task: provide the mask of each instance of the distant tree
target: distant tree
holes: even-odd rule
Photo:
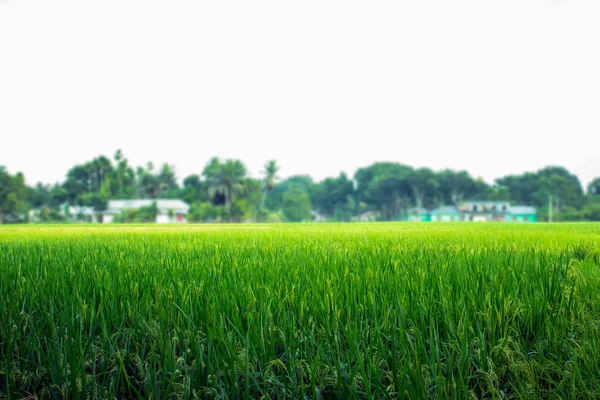
[[[440,172],[437,178],[439,183],[440,191],[443,197],[445,203],[457,206],[464,200],[473,198],[482,190],[481,186],[471,176],[467,171],[455,171],[447,169]]]
[[[98,211],[102,211],[106,210],[108,203],[109,198],[106,194],[102,193],[85,193],[81,195],[77,198],[76,205],[81,206],[91,207]]]
[[[266,197],[265,206],[268,210],[277,211],[282,210],[283,206],[283,194],[292,189],[298,189],[308,194],[314,184],[312,177],[305,175],[294,175],[275,184],[272,190],[268,192]]]
[[[439,199],[441,195],[440,188],[440,184],[435,173],[430,168],[421,168],[411,172],[408,177],[408,184],[411,188],[414,205],[419,208],[425,207],[428,208],[432,208],[438,205],[435,199]]]
[[[584,195],[582,186],[578,178],[563,167],[547,167],[537,172],[537,185],[532,197],[536,205],[540,207],[548,203],[550,196],[554,207],[558,212],[563,207],[568,207],[581,208],[584,203]]]
[[[347,219],[346,215],[347,211],[346,208],[349,198],[354,196],[354,185],[353,181],[349,179],[345,173],[341,173],[337,178],[327,178],[317,184],[312,185],[309,191],[309,195],[314,209],[320,213],[329,217],[335,217],[336,209],[338,217],[343,219]]]
[[[0,224],[8,221],[13,222],[22,221],[27,211],[27,199],[29,192],[25,183],[25,179],[23,173],[17,173],[16,175],[12,176],[6,171],[4,167],[0,166]]]
[[[283,197],[283,212],[287,221],[296,222],[309,221],[311,218],[312,206],[308,194],[302,190],[295,188],[297,189],[292,189],[286,192]]]
[[[597,177],[588,184],[587,191],[588,195],[596,196],[600,196],[600,177]]]
[[[78,202],[78,198],[84,194],[101,193],[108,183],[110,186],[110,178],[113,174],[113,168],[111,160],[102,155],[90,161],[73,167],[68,171],[66,180],[62,185],[67,193],[67,199],[72,206]]]
[[[413,171],[412,167],[397,163],[383,162],[385,163],[375,163],[370,166],[357,170],[355,177],[357,185],[356,191],[359,200],[364,202],[373,209],[379,211],[385,220],[394,220],[407,210],[411,203],[412,193],[410,182],[410,177]]]
[[[496,179],[496,185],[505,188],[509,192],[511,200],[515,201],[516,203],[534,205],[533,195],[538,188],[538,178],[536,173],[531,172],[527,172],[521,175],[511,175]]]
[[[159,197],[170,198],[176,198],[178,194],[179,188],[173,166],[165,163],[162,167],[157,177],[158,184],[159,188]]]
[[[506,176],[496,180],[497,184],[505,188],[509,191],[511,199],[518,203],[533,205],[539,208],[546,207],[551,200],[554,207],[558,212],[563,207],[572,207],[578,209],[582,207],[585,200],[582,186],[578,178],[563,167],[549,166],[534,173],[528,172],[521,175]]]
[[[196,174],[194,174],[187,177],[183,179],[183,186],[180,191],[179,196],[182,200],[191,205],[193,203],[206,201],[208,200],[207,193],[207,187],[205,183],[201,181],[200,176]]]
[[[215,164],[214,159],[209,162],[205,170],[205,174],[209,180],[208,185],[209,196],[213,197],[218,194],[223,195],[226,208],[231,219],[233,206],[237,196],[241,195],[245,190],[244,181],[246,177],[246,169],[243,163],[238,160],[227,160],[223,163]],[[208,169],[208,175],[206,173]]]
[[[206,165],[203,170],[202,175],[207,182],[215,181],[217,175],[219,174],[222,168],[222,164],[218,157],[212,157]]]
[[[582,218],[583,220],[592,221],[600,221],[600,202],[594,202],[596,203],[591,203],[585,206],[583,210],[582,211]]]
[[[46,186],[39,182],[33,187],[30,187],[28,197],[30,206],[35,209],[40,208],[50,203],[50,187]]]
[[[494,185],[489,187],[487,200],[488,199],[494,201],[510,201],[511,199],[509,190],[505,187],[497,185]]]
[[[264,169],[264,187],[267,192],[272,190],[274,187],[278,178],[277,173],[280,169],[275,160],[270,160],[265,164]]]
[[[136,171],[137,178],[136,176],[138,191],[138,197],[146,199],[157,199],[160,192],[160,185],[159,178],[154,173],[154,166],[152,162],[147,162],[146,168],[142,167],[138,167]]]
[[[69,195],[67,191],[63,186],[64,185],[56,184],[50,189],[51,200],[49,206],[54,209],[57,209],[59,206],[68,201]]]
[[[276,182],[278,178],[277,173],[280,169],[275,160],[270,160],[265,164],[264,169],[264,179],[263,184],[264,192],[261,204],[261,209],[265,209],[265,204],[268,193],[274,189]]]
[[[124,157],[121,150],[119,148],[115,153],[114,157],[117,167],[114,172],[116,177],[118,188],[116,195],[120,197],[124,192],[124,183],[123,168],[125,164],[124,162]]]
[[[244,207],[240,210],[242,215],[245,220],[255,221],[262,220],[264,205],[264,182],[257,179],[246,177],[243,183],[244,187],[240,201],[243,201]]]
[[[11,207],[10,203],[12,202],[14,198],[12,184],[12,177],[6,171],[4,166],[0,166],[0,224],[4,223],[4,215],[10,211]]]
[[[134,169],[128,165],[128,161],[124,156],[121,150],[117,150],[115,154],[114,159],[116,165],[112,173],[111,180],[111,193],[114,199],[129,199],[135,196],[135,187],[136,183],[135,181],[136,175]]]

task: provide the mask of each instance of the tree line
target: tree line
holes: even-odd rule
[[[0,166],[0,223],[39,222],[56,222],[66,220],[64,207],[89,207],[99,212],[105,210],[110,199],[180,199],[190,205],[189,222],[285,222],[308,221],[316,217],[336,221],[352,221],[369,212],[378,220],[391,221],[404,219],[412,208],[433,209],[442,205],[458,205],[465,200],[497,200],[538,207],[538,219],[544,221],[551,206],[555,221],[600,221],[600,177],[593,180],[585,192],[577,176],[560,166],[549,166],[537,171],[501,177],[491,185],[473,177],[468,172],[450,170],[434,171],[428,168],[416,168],[396,162],[377,162],[357,170],[352,178],[344,173],[316,182],[310,175],[295,175],[282,180],[278,176],[279,167],[274,160],[267,161],[259,178],[250,177],[242,160],[212,158],[199,173],[186,176],[180,185],[171,164],[164,164],[157,168],[150,162],[143,166],[133,167],[119,149],[112,158],[100,156],[82,164],[73,166],[67,173],[64,182],[51,185],[39,183],[28,187],[23,173],[9,174],[5,168]]]

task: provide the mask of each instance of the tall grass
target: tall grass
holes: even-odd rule
[[[0,228],[0,398],[11,398],[267,398],[485,398],[489,399],[512,398],[600,398],[600,227],[594,225],[340,224],[328,225],[160,227],[92,227]]]

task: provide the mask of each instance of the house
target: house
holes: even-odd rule
[[[316,222],[325,222],[327,221],[327,217],[314,210],[312,210],[311,213],[311,221]]]
[[[464,221],[482,222],[493,221],[520,222],[535,222],[537,210],[533,207],[520,205],[510,205],[510,203],[505,201],[493,202],[495,201],[469,201],[461,204],[460,209],[463,222]]]
[[[93,207],[81,206],[72,206],[66,203],[60,206],[61,213],[65,218],[66,220],[73,221],[84,221],[93,223],[97,222],[97,213]]]
[[[351,219],[352,221],[361,222],[369,222],[376,221],[380,216],[380,212],[376,212],[371,210],[367,211],[366,211]]]
[[[511,206],[509,210],[509,220],[515,222],[536,222],[537,220],[536,216],[537,212],[536,208],[528,206]]]
[[[510,203],[505,201],[468,201],[462,203],[459,208],[461,215],[461,220],[465,221],[476,222],[499,221],[507,221],[510,213]]]
[[[155,223],[184,223],[190,207],[186,203],[181,200],[163,199],[155,200],[109,200],[107,210],[103,212],[102,223],[112,223],[116,216],[120,215],[127,210],[136,210],[141,208],[151,206],[155,203],[158,210]]]
[[[413,222],[420,222],[431,221],[431,215],[429,211],[423,208],[413,208],[409,210],[408,211],[408,215],[407,220]]]
[[[430,212],[430,221],[448,222],[461,221],[461,216],[457,207],[449,205],[444,205]]]

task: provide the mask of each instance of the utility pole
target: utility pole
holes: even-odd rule
[[[552,206],[553,208],[552,199],[552,195],[549,195],[549,203],[548,214],[548,218],[549,222],[552,222]]]

